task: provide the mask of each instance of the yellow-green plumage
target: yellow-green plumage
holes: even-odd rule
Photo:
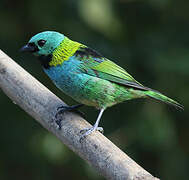
[[[43,66],[44,70],[51,79],[56,85],[59,88],[65,93],[70,96],[77,101],[84,104],[95,107],[101,110],[97,121],[93,127],[88,131],[84,134],[87,135],[93,131],[98,129],[98,124],[100,119],[103,112],[106,108],[121,102],[132,99],[139,98],[147,98],[149,97],[172,105],[179,108],[184,108],[180,104],[157,91],[151,89],[142,85],[142,84],[138,82],[129,74],[121,67],[116,64],[98,53],[90,48],[77,42],[73,41],[66,37],[62,34],[56,32],[49,31],[43,32],[36,35],[30,39],[29,43],[25,49],[30,48],[35,55],[39,56],[40,61]],[[43,43],[39,43],[39,41],[43,41]]]
[[[75,42],[66,37],[64,39],[57,48],[53,51],[52,56],[53,54],[51,62],[49,64],[50,66],[54,66],[61,65],[64,61],[69,60],[70,57],[73,56],[76,51],[81,47],[85,47],[85,46],[77,42]]]

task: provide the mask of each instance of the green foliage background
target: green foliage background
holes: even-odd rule
[[[107,0],[40,0],[1,0],[0,5],[0,48],[56,94],[69,104],[75,104],[73,100],[62,93],[55,87],[43,72],[35,58],[27,54],[21,54],[18,49],[27,42],[30,37],[39,32],[46,30],[55,30],[63,33],[72,39],[83,43],[97,50],[126,69],[140,82],[147,86],[158,90],[178,101],[185,106],[185,112],[180,112],[166,105],[147,100],[134,100],[118,105],[107,110],[104,115],[101,124],[105,130],[105,135],[143,167],[156,176],[166,180],[188,179],[189,156],[189,115],[188,111],[189,105],[189,16],[189,1],[163,0],[119,0],[115,1]],[[7,180],[47,180],[66,179],[99,180],[103,179],[98,173],[61,143],[16,105],[1,91],[0,96],[1,117],[0,132],[0,180]],[[81,109],[86,112],[89,122],[94,123],[98,112],[88,106]]]

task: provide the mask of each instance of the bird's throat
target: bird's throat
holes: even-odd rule
[[[39,56],[38,58],[40,62],[43,67],[43,68],[47,69],[50,68],[49,62],[50,63],[52,59],[52,54],[50,54],[46,56],[44,55]]]

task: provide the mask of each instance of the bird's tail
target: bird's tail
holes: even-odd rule
[[[169,104],[175,107],[175,108],[184,110],[184,106],[180,104],[174,100],[173,100],[170,98],[164,95],[159,92],[151,90],[147,91],[144,91],[144,94],[148,95],[147,96],[157,100],[160,101],[165,102],[163,103]]]

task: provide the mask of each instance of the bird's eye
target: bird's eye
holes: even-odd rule
[[[46,40],[40,40],[37,42],[40,47],[44,46],[44,45],[46,42]]]

